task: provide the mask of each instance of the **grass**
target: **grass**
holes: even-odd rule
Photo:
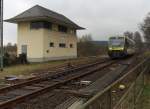
[[[88,59],[85,58],[79,58],[75,59],[63,60],[53,61],[41,63],[33,63],[26,65],[16,65],[4,68],[4,71],[0,72],[0,80],[3,79],[4,79],[4,77],[12,75],[14,76],[25,75],[29,75],[33,73],[33,72],[35,73],[39,71],[48,69],[54,67],[62,65],[68,62],[70,62],[74,64],[76,63],[76,64],[83,61],[83,62]]]
[[[137,109],[150,109],[150,74],[148,74],[144,77],[146,77],[146,85],[144,87],[143,94],[140,99],[140,102],[141,106]],[[150,51],[146,51],[148,52],[145,52],[143,57],[150,57]]]
[[[4,68],[4,71],[0,72],[0,79],[2,79],[6,76],[14,75],[18,76],[16,75],[28,75],[32,73],[33,72],[40,70],[49,69],[47,68],[54,67],[60,65],[61,65],[67,61],[50,61],[52,62],[40,63],[34,63],[26,65],[17,65]]]
[[[150,85],[146,85],[148,86],[145,86],[142,98],[142,109],[150,109]]]
[[[146,51],[144,54],[144,56],[148,57],[147,56],[149,57],[150,55],[150,51]]]
[[[147,83],[144,88],[143,94],[141,98],[142,102],[141,101],[142,105],[141,109],[150,109],[150,78],[148,78]],[[150,76],[149,74],[148,76]]]

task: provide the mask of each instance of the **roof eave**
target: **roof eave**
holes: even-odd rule
[[[77,25],[74,25],[60,21],[59,21],[55,19],[56,20],[45,17],[38,17],[34,18],[36,17],[32,18],[33,17],[29,18],[15,19],[14,18],[3,20],[6,22],[11,23],[15,23],[16,24],[20,22],[34,21],[39,20],[46,20],[50,21],[54,23],[62,24],[63,25],[67,25],[78,30],[82,30],[86,29]]]
[[[79,27],[76,29],[81,30],[85,30],[87,28]]]
[[[18,18],[20,19],[13,18],[4,20],[5,22],[14,23],[22,22],[29,21],[40,20],[44,20],[46,18],[42,17],[35,17],[37,18],[33,17],[35,18],[31,17],[29,18]]]
[[[13,23],[18,23],[16,21],[9,19],[5,20],[4,21],[4,22]]]

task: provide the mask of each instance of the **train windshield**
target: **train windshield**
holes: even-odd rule
[[[109,43],[110,46],[121,47],[125,46],[124,45],[124,38],[110,38]]]

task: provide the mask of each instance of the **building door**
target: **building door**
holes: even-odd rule
[[[22,54],[26,54],[27,56],[27,45],[22,45],[21,48],[21,52]]]

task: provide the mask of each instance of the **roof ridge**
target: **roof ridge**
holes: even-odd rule
[[[62,14],[60,14],[47,8],[43,7],[39,5],[36,5],[32,7],[27,10],[26,10],[20,14],[10,19],[6,20],[5,21],[13,23],[21,22],[22,21],[37,20],[41,18],[43,19],[47,19],[50,18],[52,20],[57,20],[59,22],[65,24],[63,25],[68,25],[75,28],[79,29],[83,29],[83,28],[79,26],[64,15]]]
[[[51,10],[40,5],[35,5],[34,7],[38,6],[39,7],[45,9],[46,11],[54,13],[59,15],[63,15],[64,14],[59,14],[59,13]]]

